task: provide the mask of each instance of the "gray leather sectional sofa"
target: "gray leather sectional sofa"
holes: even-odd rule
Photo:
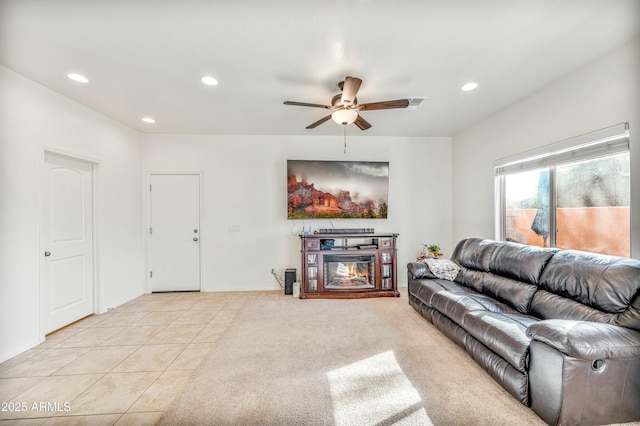
[[[458,243],[450,258],[461,268],[453,281],[438,279],[425,263],[408,263],[409,303],[426,319],[459,345],[502,386],[522,403],[530,407],[548,424],[577,425],[640,421],[640,264],[639,260],[472,238]]]

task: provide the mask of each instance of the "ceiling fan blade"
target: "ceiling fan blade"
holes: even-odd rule
[[[341,100],[343,105],[351,105],[355,102],[356,96],[361,84],[362,84],[362,80],[359,78],[347,76],[344,81],[342,91],[342,96]]]
[[[357,109],[360,111],[363,110],[369,111],[374,110],[393,109],[397,109],[406,108],[409,104],[409,99],[399,99],[401,100],[396,100],[379,102],[375,102],[363,104],[358,105]]]
[[[301,106],[310,107],[322,108],[329,109],[333,109],[333,107],[319,104],[308,103],[289,101],[285,101],[284,104],[287,105]]]
[[[354,124],[362,130],[366,130],[372,127],[373,126],[360,115],[359,114],[357,118],[354,122]]]
[[[306,127],[306,129],[312,129],[318,126],[331,119],[331,115],[329,115],[313,123]]]

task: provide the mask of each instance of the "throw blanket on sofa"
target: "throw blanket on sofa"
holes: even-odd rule
[[[429,258],[424,261],[427,265],[433,274],[438,278],[453,281],[456,277],[460,269],[458,265],[454,262],[450,260],[442,259],[437,259]]]

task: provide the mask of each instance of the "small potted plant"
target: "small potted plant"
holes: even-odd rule
[[[422,244],[423,248],[421,252],[419,252],[417,257],[417,261],[423,261],[430,258],[439,258],[441,254],[440,252],[441,250],[438,245],[434,245]]]
[[[425,245],[427,249],[427,250],[433,257],[438,258],[440,254],[440,247],[437,245],[429,245],[427,246]]]

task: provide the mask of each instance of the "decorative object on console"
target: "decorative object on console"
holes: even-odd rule
[[[321,239],[320,242],[320,246],[321,250],[331,250],[335,245],[335,239]]]
[[[288,219],[322,219],[345,218],[372,219],[386,219],[388,210],[389,162],[287,160],[287,179]]]

